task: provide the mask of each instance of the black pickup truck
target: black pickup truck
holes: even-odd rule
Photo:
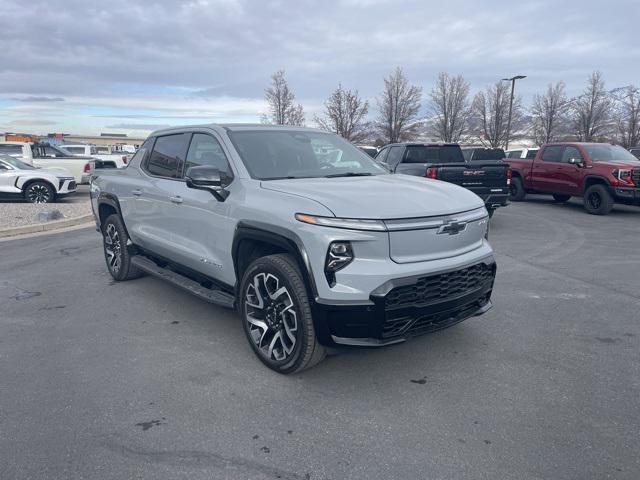
[[[384,164],[393,172],[441,180],[462,186],[472,191],[482,198],[491,217],[497,207],[508,205],[511,171],[508,164],[501,160],[477,160],[465,161],[462,150],[458,144],[433,144],[411,143],[389,144],[377,154],[376,160]]]

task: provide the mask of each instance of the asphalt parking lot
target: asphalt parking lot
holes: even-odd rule
[[[636,479],[640,477],[638,447],[640,422],[640,208],[618,207],[606,218],[587,215],[578,200],[559,206],[541,196],[497,211],[492,221],[491,237],[499,268],[492,312],[441,332],[380,350],[352,350],[332,356],[313,369],[291,377],[280,376],[263,367],[251,352],[236,314],[206,304],[150,276],[127,283],[113,283],[104,265],[99,235],[92,229],[0,242],[0,478],[301,479]]]

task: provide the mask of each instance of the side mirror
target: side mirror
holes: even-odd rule
[[[208,166],[195,166],[188,169],[185,176],[187,187],[195,189],[210,191],[219,201],[225,201],[229,194],[230,193],[224,189],[228,184],[228,180],[225,175],[221,173],[218,169]]]
[[[583,160],[580,158],[570,158],[568,161],[569,164],[571,164],[575,165],[579,167],[583,166]]]

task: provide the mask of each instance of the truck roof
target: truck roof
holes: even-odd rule
[[[274,130],[300,131],[330,133],[316,128],[282,125],[274,125],[255,123],[224,123],[222,124],[210,123],[208,124],[184,125],[160,129],[152,132],[149,136],[164,134],[174,132],[178,133],[179,132],[186,131],[198,128],[207,128],[219,131],[223,129],[229,131],[254,130],[263,130],[265,131]]]

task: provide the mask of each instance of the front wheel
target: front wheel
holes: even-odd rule
[[[25,188],[24,193],[24,197],[28,202],[33,203],[49,203],[55,201],[55,192],[51,186],[45,182],[37,181],[31,183]]]
[[[285,253],[258,258],[250,264],[243,275],[240,291],[239,305],[245,333],[253,351],[266,366],[279,373],[286,374],[298,372],[311,367],[320,362],[326,355],[325,348],[318,342],[313,322],[307,289],[295,259]]]
[[[585,192],[583,198],[584,206],[588,213],[596,215],[608,215],[613,208],[613,199],[606,186],[601,184],[591,185]]]

